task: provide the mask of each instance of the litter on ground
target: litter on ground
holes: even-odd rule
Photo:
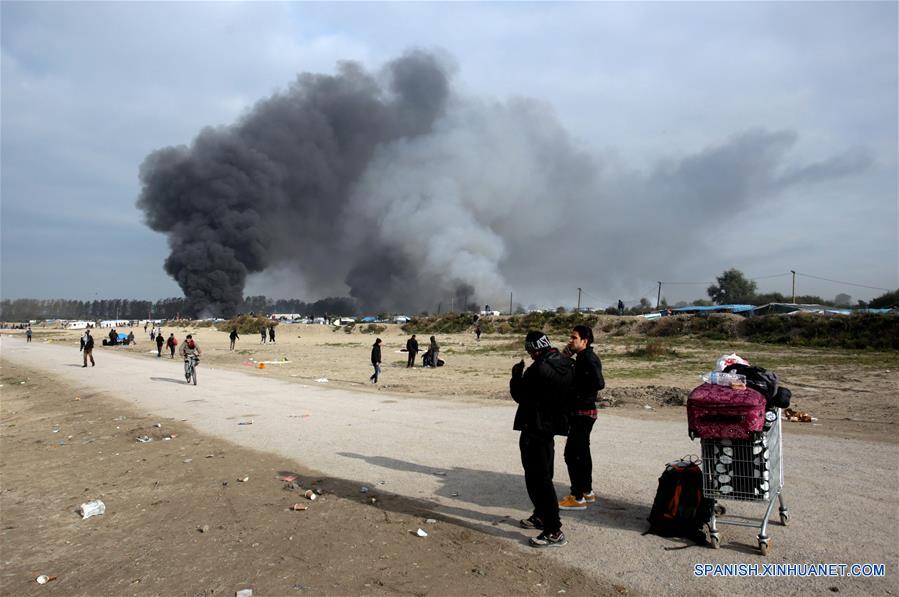
[[[801,411],[788,408],[784,410],[783,414],[786,420],[793,422],[812,422],[817,421],[817,418],[813,417],[808,413]]]

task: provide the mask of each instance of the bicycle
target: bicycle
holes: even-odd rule
[[[193,382],[193,385],[197,385],[197,365],[200,359],[195,355],[188,355],[185,359],[185,376],[187,384]]]

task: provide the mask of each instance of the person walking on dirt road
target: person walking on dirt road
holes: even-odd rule
[[[169,337],[166,341],[166,346],[170,352],[170,358],[173,359],[176,351],[176,347],[178,342],[173,333],[171,333]]]
[[[371,383],[377,384],[379,375],[381,370],[381,339],[377,338],[372,346],[371,355],[371,362],[375,371],[370,378]]]
[[[95,366],[95,362],[92,353],[94,346],[94,340],[89,329],[86,329],[84,334],[80,340],[80,350],[83,354],[83,367],[87,367],[87,361],[90,360],[92,367]]]

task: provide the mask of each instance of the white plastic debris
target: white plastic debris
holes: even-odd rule
[[[35,579],[37,583],[42,585],[47,583],[50,579],[50,577],[46,575],[40,575]]]
[[[329,381],[328,379],[323,377],[324,378],[319,378],[315,380],[316,382],[321,383],[328,383]]]
[[[235,597],[252,597],[253,593],[252,589],[243,589],[236,592]]]
[[[105,513],[105,503],[98,499],[81,504],[80,510],[83,520],[96,515],[101,515]]]
[[[427,537],[428,535],[428,533],[427,532],[420,528],[414,533],[419,537]]]
[[[363,486],[360,488],[360,492],[363,493],[367,493],[369,490],[369,488],[365,486]]]
[[[425,520],[426,525],[427,524],[436,524],[437,522],[437,520],[432,518],[429,518]]]

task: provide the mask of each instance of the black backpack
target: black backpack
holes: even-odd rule
[[[702,472],[696,460],[687,458],[667,464],[659,480],[658,487],[649,518],[650,527],[644,534],[650,533],[665,537],[677,537],[689,539],[700,545],[707,543],[703,527],[710,521],[714,505],[714,501],[705,497],[703,493]]]

